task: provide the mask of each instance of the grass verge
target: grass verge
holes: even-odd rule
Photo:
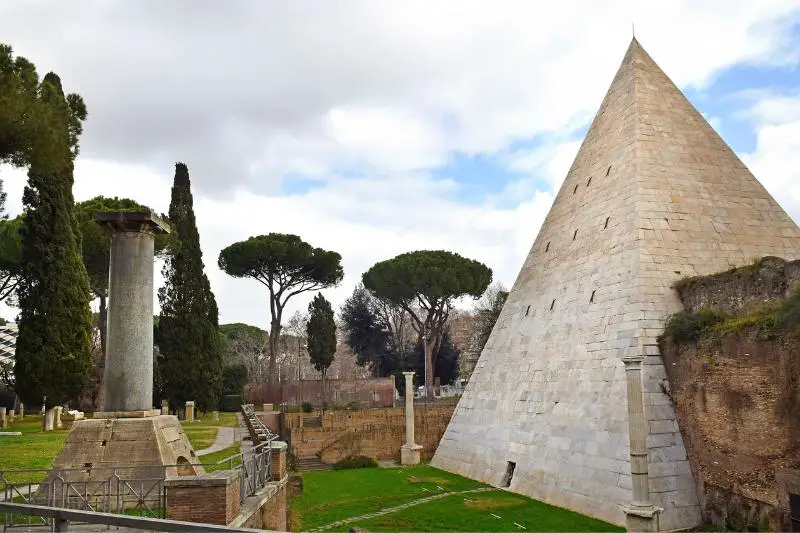
[[[8,425],[6,431],[17,432],[22,432],[22,436],[6,436],[0,437],[0,470],[47,469],[51,467],[56,456],[62,448],[69,431],[64,429],[47,432],[41,431],[41,415],[26,415],[24,419],[17,419]],[[45,473],[14,474],[8,475],[8,481],[15,482],[28,482],[37,483],[43,480]]]

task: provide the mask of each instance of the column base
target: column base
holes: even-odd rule
[[[644,506],[627,505],[623,507],[626,516],[626,529],[628,532],[645,533],[654,533],[659,531],[659,514],[664,509],[652,505]]]
[[[403,445],[401,448],[401,465],[415,465],[419,464],[421,460],[421,456],[420,451],[422,449],[422,445],[414,444],[412,445]]]
[[[162,415],[159,409],[150,409],[148,410],[122,411],[98,411],[93,413],[93,418],[98,419],[132,418],[148,418]]]

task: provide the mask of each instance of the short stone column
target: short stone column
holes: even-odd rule
[[[150,211],[135,212],[100,212],[95,215],[95,221],[112,230],[109,273],[107,332],[107,358],[104,374],[104,412],[113,412],[151,411],[153,390],[153,303],[154,277],[154,244],[155,234],[169,232],[168,226]]]
[[[190,422],[194,420],[194,412],[195,402],[193,401],[186,401],[185,406],[185,420]]]
[[[168,402],[167,400],[163,400],[161,404],[161,414],[164,415],[168,415],[169,413],[169,407]]]
[[[15,413],[14,409],[11,409],[8,413],[7,415],[8,423],[13,423],[15,419]]]
[[[648,430],[644,414],[644,408],[642,388],[642,363],[645,357],[638,355],[621,358],[625,366],[627,390],[627,398],[629,429],[631,475],[632,481],[632,502],[624,507],[627,531],[632,532],[657,532],[659,528],[658,514],[664,509],[655,506],[650,502],[649,487],[647,438]]]
[[[42,430],[46,432],[54,430],[55,412],[55,408],[51,408],[46,410],[44,415],[42,418]]]
[[[63,407],[61,406],[58,406],[54,407],[54,425],[56,429],[62,429],[63,427],[62,418],[62,413]]]
[[[24,405],[21,401],[19,404],[19,415],[20,419],[24,419]]]
[[[212,421],[217,422],[219,422],[220,418],[219,415],[219,411],[212,411]]]
[[[415,465],[420,463],[420,451],[423,447],[415,443],[414,415],[413,396],[413,380],[414,372],[403,372],[405,379],[405,415],[406,437],[406,442],[401,448],[401,464],[406,465]]]
[[[6,429],[8,424],[7,415],[7,408],[5,407],[0,407],[0,429]]]

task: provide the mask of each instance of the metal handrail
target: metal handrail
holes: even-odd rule
[[[52,519],[57,532],[67,531],[69,522],[73,521],[153,531],[176,532],[235,532],[250,533],[262,532],[266,530],[243,528],[233,528],[222,525],[218,525],[133,516],[81,510],[25,504],[0,502],[0,512],[8,514],[14,514],[43,517]]]

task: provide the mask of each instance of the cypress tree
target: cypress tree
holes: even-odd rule
[[[177,163],[168,217],[174,238],[170,240],[163,273],[167,283],[157,291],[161,308],[156,334],[156,339],[160,353],[159,374],[162,381],[163,393],[172,408],[177,408],[189,400],[195,400],[198,410],[204,411],[217,408],[221,388],[222,368],[222,355],[218,331],[218,308],[207,277],[205,273],[193,206],[189,174],[186,164]]]
[[[334,314],[331,304],[321,294],[317,294],[308,306],[309,318],[306,328],[308,353],[314,368],[322,374],[323,404],[327,404],[326,387],[326,378],[327,370],[333,362],[335,354],[337,341]]]
[[[84,120],[86,113],[82,100],[75,96],[65,97],[58,76],[51,73],[44,78],[37,110],[41,119],[41,125],[33,136],[27,184],[23,194],[24,217],[21,229],[22,243],[22,276],[17,290],[20,312],[15,362],[16,392],[24,403],[36,403],[46,396],[48,405],[61,404],[80,395],[88,384],[91,364],[92,317],[89,305],[91,296],[87,273],[82,260],[80,234],[73,208],[73,159],[77,151],[77,129],[72,119]]]

